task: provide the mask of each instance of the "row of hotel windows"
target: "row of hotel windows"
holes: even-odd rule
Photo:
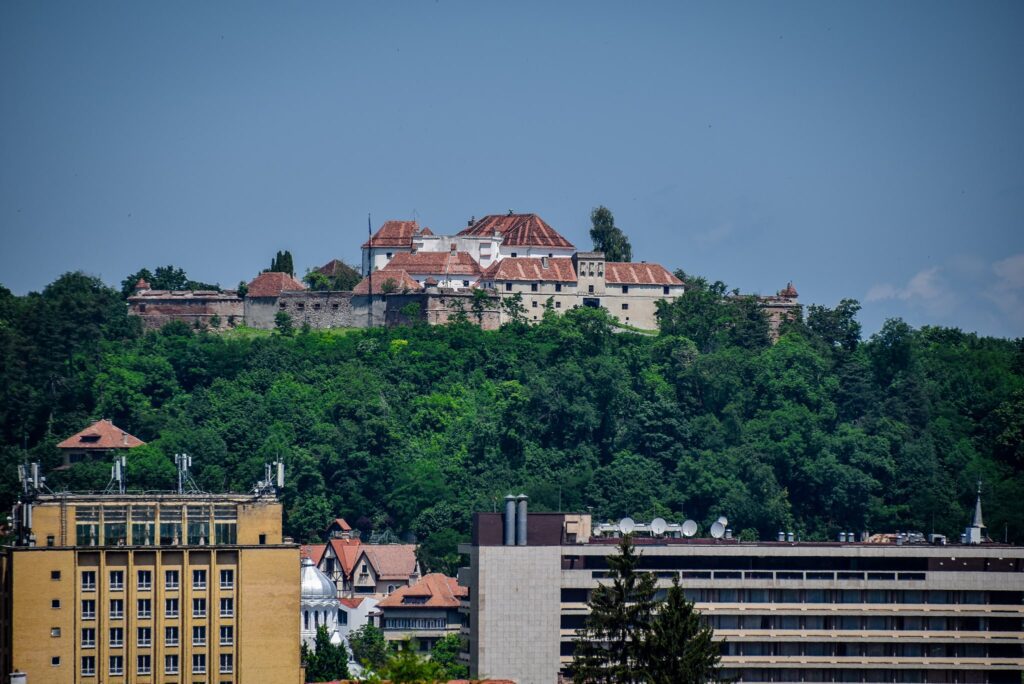
[[[831,668],[827,669],[809,668],[753,668],[733,669],[725,668],[720,673],[721,681],[752,682],[848,682],[939,683],[986,683],[993,684],[1004,682],[1011,684],[1019,684],[1020,678],[1019,673],[1008,671],[973,672],[959,669],[951,672],[934,670],[880,669],[851,669]]]
[[[148,619],[152,617],[152,603],[150,599],[138,599],[136,617],[140,619]],[[113,619],[124,619],[124,601],[120,599],[111,599],[108,618]],[[192,598],[192,617],[207,617],[207,602],[205,598]],[[83,620],[96,620],[96,601],[91,599],[81,601]],[[179,598],[166,598],[165,603],[165,618],[179,618]],[[234,617],[234,607],[233,598],[220,598],[220,617]],[[53,608],[60,608],[59,599],[54,599]]]
[[[686,588],[685,593],[688,600],[698,603],[775,603],[878,604],[985,605],[1020,605],[1024,599],[1024,592],[1004,591],[889,590],[802,589]],[[562,602],[587,602],[590,590],[562,588],[561,593]],[[663,599],[668,591],[662,588],[657,594],[657,598]]]
[[[81,587],[84,592],[96,591],[97,586],[97,578],[96,571],[83,571],[81,577]],[[207,569],[192,569],[192,589],[197,590],[205,590],[207,586]],[[137,586],[138,591],[147,591],[152,589],[152,570],[137,570]],[[124,589],[124,570],[112,570],[109,574],[109,591],[120,591]],[[220,569],[220,590],[230,590],[234,588],[234,569]],[[169,590],[179,590],[179,570],[166,570],[164,589]],[[60,580],[60,571],[51,571],[51,579]]]
[[[124,630],[120,627],[111,627],[109,631],[109,640],[107,645],[111,648],[119,648],[124,646]],[[175,647],[179,645],[179,628],[175,626],[166,626],[164,630],[164,647]],[[86,649],[96,647],[96,628],[82,628],[81,635],[81,648]],[[137,645],[141,647],[148,647],[152,645],[152,627],[138,627],[137,632]],[[223,646],[231,646],[234,642],[234,629],[232,625],[222,625],[219,630],[220,635],[219,644]],[[192,646],[206,646],[206,626],[192,626]],[[60,628],[51,629],[51,636],[60,636]]]
[[[108,675],[124,675],[124,657],[120,655],[111,655],[109,659]],[[81,660],[82,664],[81,675],[89,677],[96,676],[96,656],[83,656]],[[205,674],[207,670],[206,654],[192,654],[192,674]],[[151,674],[151,655],[138,655],[136,674],[145,675]],[[179,674],[179,656],[175,654],[165,655],[165,674]],[[221,654],[219,671],[222,675],[234,672],[234,663],[233,654]],[[53,665],[59,665],[59,656],[53,659]]]
[[[197,505],[156,507],[139,505],[125,506],[80,506],[76,508],[76,545],[81,546],[125,546],[180,545],[237,544],[237,505]],[[214,536],[211,540],[211,514]]]
[[[816,615],[776,615],[756,614],[752,615],[703,615],[704,621],[716,630],[832,630],[911,631],[1016,632],[1024,629],[1024,620],[1020,617],[976,617],[972,616],[940,617],[865,615],[844,616]],[[561,629],[577,629],[585,626],[586,615],[561,615]]]
[[[724,656],[826,657],[877,658],[1021,658],[1022,652],[1020,644],[1011,643],[997,644],[941,643],[896,643],[892,642],[876,643],[822,642],[805,641],[783,642],[735,642],[727,640],[719,642],[720,653]],[[560,651],[563,656],[572,656],[575,649],[575,641],[562,641]]]

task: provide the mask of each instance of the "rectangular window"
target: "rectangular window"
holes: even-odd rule
[[[148,675],[151,671],[151,656],[147,654],[148,655],[137,655],[137,673],[141,675]]]
[[[152,629],[149,627],[139,627],[137,630],[137,645],[140,647],[147,647],[151,645],[152,639]]]
[[[190,505],[186,507],[188,536],[187,541],[188,545],[205,545],[210,543],[210,511],[208,505]]]
[[[193,589],[198,590],[206,589],[207,573],[205,569],[195,569],[193,572]]]
[[[220,617],[233,617],[233,598],[220,598]]]
[[[512,258],[516,258],[518,256],[517,253],[518,252],[512,252],[511,255]]]
[[[193,654],[192,659],[192,672],[195,674],[204,674],[206,671],[206,658],[205,654]]]
[[[127,508],[123,506],[110,506],[103,509],[103,530],[104,536],[103,541],[104,545],[111,546],[123,546],[127,544]]]
[[[91,592],[96,590],[96,571],[82,571],[82,592]]]
[[[51,547],[55,546],[55,536],[53,535],[47,535],[46,540],[46,546]]]
[[[233,670],[233,654],[229,653],[225,653],[220,655],[220,673],[231,673]]]
[[[95,676],[95,656],[83,656],[81,661],[82,663],[81,672],[82,676],[90,677]]]
[[[512,291],[512,283],[505,283],[505,291]]]
[[[95,546],[99,545],[99,507],[95,506],[78,506],[75,511],[76,527],[76,545],[81,546]]]
[[[61,635],[61,628],[59,627],[52,627],[51,630],[51,637],[60,637]]]
[[[95,648],[95,638],[96,632],[95,628],[83,628],[82,633],[81,644],[82,648]]]
[[[206,617],[206,599],[202,598],[193,598],[193,617]]]
[[[138,578],[137,587],[139,591],[149,591],[152,587],[152,572],[149,570],[138,570]]]
[[[123,656],[119,655],[113,655],[109,657],[109,675],[123,675]]]
[[[165,590],[177,590],[179,587],[179,570],[165,570]]]
[[[179,631],[177,626],[169,626],[165,628],[165,646],[177,646],[179,638]]]
[[[178,655],[175,654],[165,655],[165,674],[177,674],[179,665]]]
[[[233,626],[229,625],[220,626],[220,645],[225,646],[233,645]]]
[[[112,648],[119,648],[123,646],[123,628],[120,627],[110,628],[109,646]]]
[[[557,292],[561,292],[562,290],[562,284],[560,283],[556,283],[555,286],[555,291]]]
[[[170,618],[177,618],[179,615],[179,599],[175,598],[165,599],[165,617]]]
[[[54,666],[59,666],[60,664],[60,656],[52,656],[51,659],[51,665]]]
[[[192,631],[192,646],[204,646],[206,643],[206,626],[193,626]]]
[[[110,591],[122,591],[124,588],[124,571],[120,570],[110,571],[109,577],[110,579]]]
[[[531,291],[533,292],[537,292],[539,287],[538,283],[531,283]]]
[[[629,290],[629,286],[627,285],[622,285],[622,293],[624,294],[628,294]]]
[[[146,619],[151,617],[151,599],[139,599],[137,602],[137,617],[141,619]]]
[[[538,302],[535,300],[533,300],[532,303],[532,308],[538,308]]]
[[[92,620],[96,618],[96,600],[82,600],[82,620]]]
[[[159,519],[160,536],[159,543],[163,546],[176,546],[182,544],[182,508],[179,506],[161,506],[160,510]]]
[[[155,542],[155,506],[133,505],[131,511],[131,518],[132,544],[138,546],[152,546]]]
[[[669,286],[664,286],[663,289],[663,293],[664,295],[668,295],[670,294],[670,290]]]
[[[51,580],[60,580],[61,576],[61,571],[59,570],[52,570],[50,574]]]
[[[588,293],[594,293],[594,285],[589,285],[588,288]]]
[[[624,303],[621,305],[621,309],[624,310],[628,310],[629,306],[628,303]]]
[[[222,569],[220,572],[220,588],[223,590],[228,590],[233,589],[234,583],[234,574],[233,569]]]
[[[561,308],[561,301],[556,301],[555,304],[555,308]]]
[[[258,535],[258,544],[261,545],[266,545],[266,533],[262,533]]]

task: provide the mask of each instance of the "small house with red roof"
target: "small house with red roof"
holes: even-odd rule
[[[248,285],[244,302],[244,313],[246,326],[257,328],[271,329],[275,327],[275,318],[278,312],[286,306],[280,301],[282,296],[289,292],[301,292],[306,290],[306,286],[288,273],[267,271],[259,274]]]
[[[69,467],[74,463],[85,460],[98,459],[103,459],[112,454],[144,445],[143,441],[116,426],[109,419],[101,419],[83,430],[57,444],[57,448],[61,451],[63,458],[63,467]]]
[[[362,246],[362,274],[367,274],[372,270],[383,269],[393,257],[399,254],[408,254],[422,247],[422,239],[433,235],[429,228],[421,228],[416,221],[387,220]]]
[[[462,619],[459,610],[461,600],[468,597],[468,589],[458,585],[457,579],[438,573],[430,573],[410,586],[399,588],[378,602],[377,607],[381,614],[381,628],[388,642],[414,639],[421,651],[429,651],[438,640],[449,634],[458,633],[461,627]]]

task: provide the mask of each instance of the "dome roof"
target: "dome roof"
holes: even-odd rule
[[[301,581],[301,599],[334,599],[337,595],[337,590],[335,585],[323,572],[318,569],[308,557],[302,558],[300,577]]]

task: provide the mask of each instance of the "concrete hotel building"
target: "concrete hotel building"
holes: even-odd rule
[[[1019,682],[1024,665],[1024,548],[988,543],[972,545],[759,542],[662,536],[636,538],[644,569],[657,573],[659,586],[665,589],[676,575],[721,640],[723,674],[743,682]],[[522,535],[503,535],[503,514],[481,513],[475,515],[471,543],[460,549],[470,557],[470,567],[460,570],[460,582],[470,590],[463,603],[472,677],[507,677],[521,684],[550,684],[558,681],[571,661],[575,630],[585,623],[588,593],[607,575],[607,556],[615,552],[616,539],[592,536],[589,514],[529,514],[523,505],[515,516]]]
[[[282,539],[282,507],[273,495],[150,494],[37,494],[22,526],[22,545],[5,547],[0,554],[0,575],[3,581],[0,645],[4,682],[11,672],[20,672],[28,683],[170,683],[301,682],[298,635],[293,616],[299,614],[299,547]]]

